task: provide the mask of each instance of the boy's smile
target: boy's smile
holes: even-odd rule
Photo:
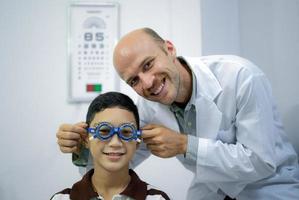
[[[103,152],[103,154],[105,154],[110,161],[115,162],[121,159],[122,156],[126,154],[125,153],[117,152]]]

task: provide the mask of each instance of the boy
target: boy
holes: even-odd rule
[[[92,200],[90,199],[112,200],[169,200],[169,197],[163,192],[156,189],[139,179],[135,172],[129,168],[129,162],[132,158],[139,144],[141,133],[139,130],[139,116],[137,108],[131,99],[126,95],[116,92],[109,92],[100,95],[93,100],[88,109],[86,120],[88,126],[89,138],[85,138],[85,145],[90,150],[94,164],[94,168],[85,174],[83,178],[72,186],[72,188],[68,188],[54,195],[50,200],[65,200],[69,199],[76,200]]]

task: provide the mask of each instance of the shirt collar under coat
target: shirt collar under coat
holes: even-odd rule
[[[194,74],[196,78],[196,86],[195,91],[196,97],[190,100],[188,104],[192,104],[195,105],[196,113],[196,128],[197,136],[204,138],[216,139],[217,135],[222,119],[222,112],[218,108],[215,102],[217,98],[222,91],[222,89],[216,77],[212,72],[208,65],[203,62],[201,58],[184,58],[188,64],[188,65]]]
[[[75,200],[90,200],[97,199],[98,195],[96,191],[94,191],[92,185],[91,178],[94,172],[94,170],[92,169],[84,175],[82,179],[78,182],[73,185],[70,195],[70,199]],[[147,194],[147,184],[141,180],[139,178],[136,173],[132,170],[130,168],[129,173],[131,177],[131,180],[129,184],[125,189],[124,191],[120,193],[120,195],[124,195],[128,197],[130,197],[134,199],[145,199]]]

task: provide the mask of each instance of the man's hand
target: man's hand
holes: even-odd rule
[[[151,152],[153,154],[159,157],[163,158],[167,158],[175,156],[179,154],[184,154],[186,153],[187,145],[187,136],[176,132],[163,126],[159,125],[150,124],[145,126],[142,129],[142,134],[143,142],[146,143],[147,147]]]
[[[73,125],[71,124],[62,124],[59,128],[57,134],[56,132],[57,142],[58,143],[60,150],[64,153],[74,153],[79,154],[81,144],[82,144],[85,139],[88,135],[86,129],[87,125],[84,121]]]

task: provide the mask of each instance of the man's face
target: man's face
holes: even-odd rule
[[[106,171],[113,172],[117,172],[123,170],[128,170],[129,162],[132,158],[136,150],[137,144],[136,140],[128,141],[124,141],[119,138],[117,134],[115,134],[108,141],[103,141],[98,139],[94,139],[88,142],[89,148],[94,161],[95,167]],[[125,123],[133,123],[136,128],[136,122],[133,113],[121,108],[116,107],[114,108],[108,108],[100,112],[96,113],[94,118],[90,124],[90,127],[95,127],[101,122],[107,122],[115,127],[119,127],[121,125]]]
[[[121,78],[128,84],[141,96],[149,100],[159,102],[168,105],[172,104],[177,98],[180,85],[180,77],[178,68],[175,64],[176,60],[176,55],[174,46],[170,42],[160,43],[156,42],[148,35],[142,32],[133,32],[122,39],[116,47],[114,54],[114,65]]]

